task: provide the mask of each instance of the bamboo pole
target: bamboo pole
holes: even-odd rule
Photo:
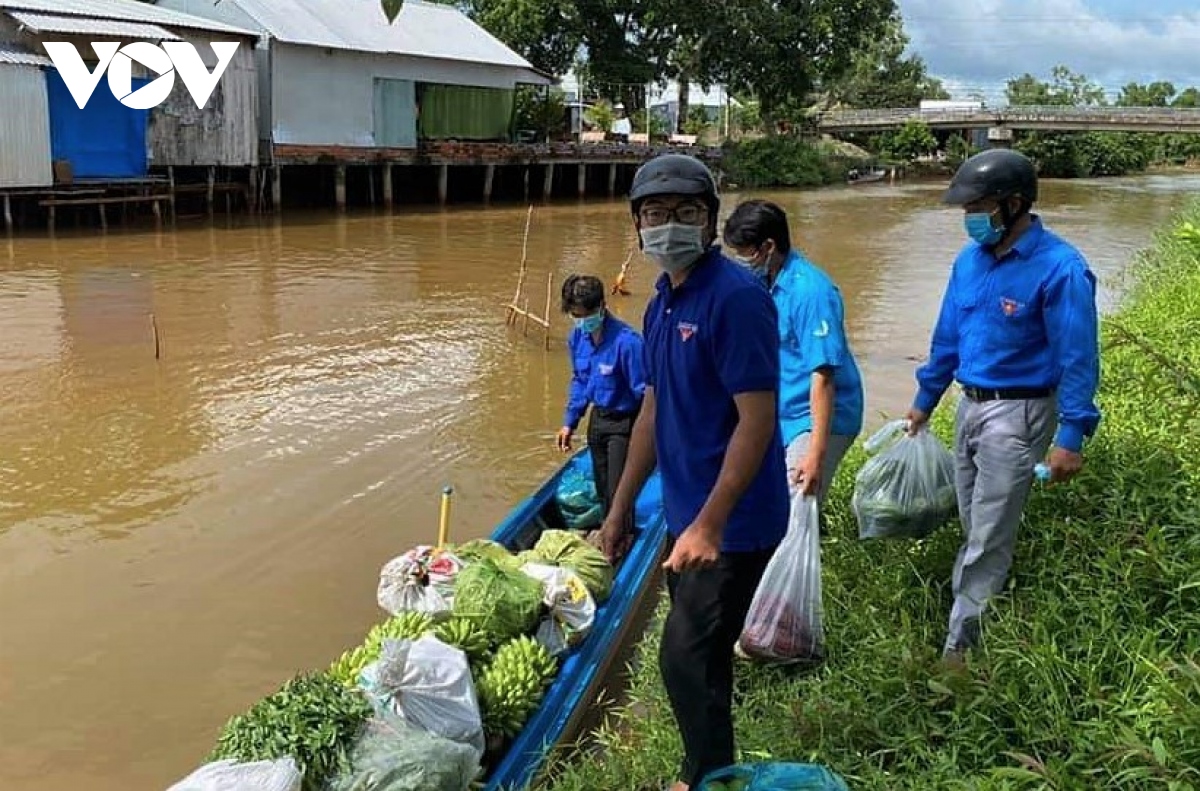
[[[631,245],[628,255],[622,265],[619,273],[611,288],[611,294],[615,295],[620,294],[624,296],[630,295],[630,291],[625,286],[628,271],[635,253],[635,246]]]
[[[529,204],[522,242],[522,254],[518,272],[517,284],[513,298],[508,307],[507,323],[512,324],[516,318],[516,313],[522,297],[527,269],[527,255],[529,234],[533,209],[533,204]]]
[[[160,359],[160,344],[158,328],[157,327],[155,315],[151,312],[150,318],[154,347],[155,360]]]

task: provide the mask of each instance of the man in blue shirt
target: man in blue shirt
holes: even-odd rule
[[[779,371],[779,341],[776,309],[760,281],[714,247],[719,203],[715,182],[707,167],[690,155],[668,154],[651,159],[635,175],[629,196],[643,252],[663,270],[644,316],[647,382],[643,407],[634,427],[627,464],[601,535],[604,550],[615,559],[627,544],[626,516],[657,461],[660,470],[666,519],[673,542],[665,565],[671,606],[662,631],[660,668],[684,746],[684,761],[673,791],[686,791],[710,771],[734,763],[732,708],[733,650],[766,563],[786,532],[789,504],[785,459],[776,406]]]
[[[642,339],[634,329],[610,314],[606,308],[603,283],[599,278],[589,275],[571,275],[562,283],[561,310],[573,318],[575,325],[568,342],[573,372],[562,426],[557,436],[558,448],[564,452],[570,452],[572,437],[590,403],[591,407],[587,438],[594,480],[605,514],[611,510],[612,498],[624,467],[634,420],[640,408],[645,388]],[[632,529],[632,517],[630,513],[628,528]]]
[[[849,348],[844,325],[844,307],[840,291],[828,275],[792,248],[786,212],[774,202],[752,199],[739,204],[725,222],[723,237],[737,259],[765,280],[778,310],[781,353],[779,412],[792,492],[816,496],[821,505],[840,463],[862,429],[864,404],[863,384],[858,366]]]
[[[910,434],[922,430],[950,383],[957,379],[963,390],[956,417],[956,485],[964,539],[953,570],[954,602],[943,652],[948,663],[961,666],[965,651],[978,642],[980,617],[988,600],[1002,590],[1011,567],[1018,527],[1034,476],[1034,467],[1046,456],[1052,482],[1067,481],[1081,469],[1083,439],[1094,434],[1101,416],[1094,400],[1099,378],[1098,325],[1094,277],[1080,251],[1044,227],[1040,217],[1029,212],[1039,193],[1035,166],[1019,152],[995,148],[970,157],[956,172],[944,201],[965,207],[964,225],[970,240],[955,259],[933,334],[929,359],[917,372],[918,391],[908,415]]]

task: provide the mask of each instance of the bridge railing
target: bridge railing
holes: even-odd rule
[[[1115,122],[1172,123],[1187,125],[1200,125],[1200,108],[1083,106],[1058,106],[1025,105],[989,108],[965,109],[904,108],[829,110],[818,115],[818,124],[825,126],[848,125],[887,125],[922,119],[942,124],[958,121],[970,122],[993,121],[999,123],[1005,120],[1066,120],[1102,119]]]

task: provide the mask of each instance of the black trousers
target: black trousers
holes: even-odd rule
[[[609,513],[616,490],[625,466],[633,424],[637,416],[636,412],[619,413],[593,407],[588,425],[587,439],[594,472],[595,483],[605,517]],[[633,513],[628,516],[626,529],[633,530]]]
[[[749,607],[773,550],[742,553],[723,553],[714,566],[680,573],[667,572],[667,583],[671,606],[663,629],[659,659],[660,669],[684,747],[684,757],[679,780],[695,788],[707,773],[735,763],[733,720],[733,649],[741,633]]]

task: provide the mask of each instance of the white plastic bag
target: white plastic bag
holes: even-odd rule
[[[389,561],[382,567],[377,593],[377,600],[381,608],[393,615],[409,611],[421,612],[433,616],[446,615],[451,611],[453,604],[453,581],[464,563],[451,553],[425,545],[421,545]]]
[[[185,778],[172,785],[167,791],[301,791],[303,776],[293,758],[286,757],[270,761],[240,762],[230,759],[220,760],[203,765]]]
[[[906,420],[896,420],[884,425],[863,444],[868,453],[877,453],[863,465],[856,477],[852,506],[859,528],[859,539],[886,538],[923,538],[953,519],[957,512],[954,457],[940,440],[925,427],[912,437],[905,432]]]
[[[749,609],[739,641],[739,648],[748,657],[778,664],[821,660],[824,656],[824,639],[818,506],[816,498],[797,493],[792,502],[788,531],[767,565]]]
[[[368,720],[350,752],[350,767],[337,773],[328,783],[326,791],[467,791],[481,770],[473,748],[441,737],[410,725],[394,715],[384,715]]]
[[[367,666],[362,673],[363,686],[382,710],[395,712],[412,725],[456,742],[469,745],[477,751],[476,761],[481,759],[486,747],[480,709],[467,657],[461,650],[445,643],[430,634],[416,640],[384,640],[379,660]]]
[[[522,572],[541,581],[543,585],[543,600],[550,612],[541,622],[536,630],[535,637],[553,656],[559,656],[587,636],[594,622],[596,608],[594,600],[580,576],[568,568],[536,563],[526,563],[521,568]]]

